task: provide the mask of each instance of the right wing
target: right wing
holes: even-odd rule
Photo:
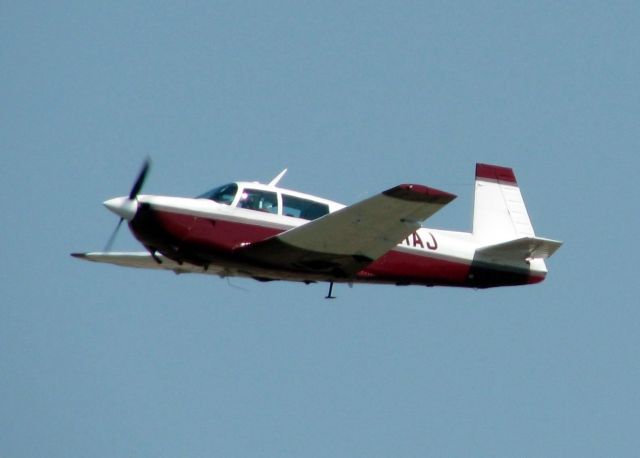
[[[346,277],[353,276],[368,264],[386,253],[421,226],[421,222],[432,215],[457,196],[421,185],[404,184],[395,187],[372,197],[260,242],[241,246],[236,249],[237,253],[252,261],[265,265],[296,271],[315,273],[325,273],[331,276]]]

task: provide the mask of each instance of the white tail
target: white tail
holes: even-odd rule
[[[474,237],[479,245],[477,255],[496,261],[521,262],[536,259],[540,270],[545,270],[543,259],[551,256],[560,246],[562,242],[536,237],[521,193],[516,180],[513,170],[509,168],[477,163],[476,172],[473,230]]]
[[[508,168],[484,164],[477,164],[476,169],[473,233],[477,241],[484,244],[497,243],[524,237],[536,237],[519,188],[512,169]]]

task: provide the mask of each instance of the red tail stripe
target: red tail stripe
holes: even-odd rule
[[[476,178],[480,178],[484,179],[493,180],[510,183],[510,184],[517,185],[517,182],[513,170],[510,168],[492,165],[477,163],[476,166]]]

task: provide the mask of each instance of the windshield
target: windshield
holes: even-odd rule
[[[238,187],[235,183],[231,183],[213,189],[205,193],[198,196],[197,198],[209,199],[222,204],[229,205],[232,203],[237,193]]]

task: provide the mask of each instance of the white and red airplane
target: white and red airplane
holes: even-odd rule
[[[261,281],[281,280],[330,283],[329,298],[334,283],[363,283],[484,288],[538,283],[545,279],[547,271],[544,259],[550,257],[560,246],[562,242],[536,237],[512,168],[477,163],[476,171],[473,231],[469,233],[424,228],[420,224],[455,198],[452,194],[418,184],[402,184],[349,206],[277,186],[286,169],[268,184],[252,182],[235,182],[218,187],[195,198],[172,197],[139,194],[149,169],[148,159],[128,196],[109,199],[103,204],[121,218],[104,252],[72,253],[80,259],[131,267],[169,270],[178,273],[205,273],[226,277],[235,276],[252,278]],[[128,221],[132,233],[146,248],[146,252],[110,252],[113,240],[124,219]]]

